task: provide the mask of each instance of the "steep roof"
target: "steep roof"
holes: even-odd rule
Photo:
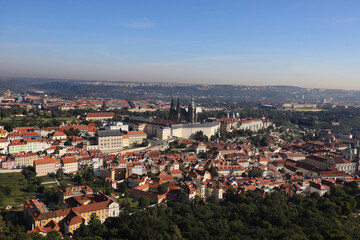
[[[56,131],[56,133],[55,131],[53,135],[54,137],[57,136],[66,136],[66,134],[65,133]]]

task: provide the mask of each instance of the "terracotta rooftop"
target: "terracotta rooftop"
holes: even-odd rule
[[[34,161],[35,165],[49,164],[56,163],[60,163],[60,159],[46,158],[44,159],[39,159]]]

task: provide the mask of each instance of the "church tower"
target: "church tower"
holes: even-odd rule
[[[197,120],[196,109],[194,99],[195,98],[191,98],[191,101],[188,107],[188,119],[187,119],[189,123],[195,123]]]
[[[177,110],[175,109],[174,100],[172,97],[170,108],[169,116],[169,120],[173,121],[177,121]]]
[[[178,122],[181,121],[181,111],[179,98],[178,97],[176,110],[177,116],[177,120]]]

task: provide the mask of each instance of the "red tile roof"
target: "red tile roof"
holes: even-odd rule
[[[66,136],[66,134],[65,133],[56,131],[57,132],[54,132],[53,136]]]
[[[85,116],[88,118],[89,117],[114,117],[115,115],[115,113],[113,112],[96,112],[94,113],[89,113]]]
[[[62,161],[64,164],[72,163],[76,163],[77,161],[78,160],[74,157],[72,158],[68,157],[70,158],[63,158]]]
[[[39,159],[34,161],[35,165],[49,164],[56,163],[60,163],[60,159],[46,158],[44,159]]]

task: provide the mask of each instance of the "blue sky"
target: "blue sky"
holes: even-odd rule
[[[70,0],[34,1],[0,0],[0,77],[11,76],[111,80],[150,81],[222,84],[271,85],[282,84],[309,87],[360,89],[360,1],[333,1],[329,0],[295,1],[288,0],[256,1],[252,0],[202,1],[193,0],[187,1],[166,0],[162,1],[128,1],[94,0],[90,1]]]

